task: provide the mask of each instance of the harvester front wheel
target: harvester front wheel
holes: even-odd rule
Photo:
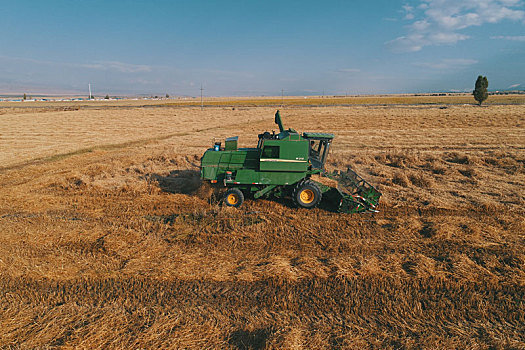
[[[242,192],[242,191],[237,188],[231,188],[225,193],[224,198],[223,200],[226,205],[232,207],[239,207],[244,201],[244,196]]]
[[[314,182],[310,181],[305,181],[297,186],[294,190],[292,198],[296,206],[309,209],[317,206],[321,202],[322,193],[318,186]]]

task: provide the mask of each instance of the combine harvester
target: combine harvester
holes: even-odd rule
[[[246,195],[252,195],[256,199],[272,195],[279,198],[291,197],[296,207],[313,208],[319,205],[323,198],[323,205],[334,211],[346,213],[377,212],[377,207],[381,193],[349,168],[346,172],[326,173],[324,167],[334,135],[328,133],[306,132],[301,135],[293,129],[284,129],[279,111],[276,112],[275,121],[279,128],[279,134],[266,132],[259,134],[257,148],[237,148],[238,137],[226,138],[224,148],[219,141],[205,152],[201,159],[201,178],[219,186],[227,188],[222,201],[228,206],[238,207],[242,204]],[[311,179],[315,173],[337,181],[337,187],[328,186]]]

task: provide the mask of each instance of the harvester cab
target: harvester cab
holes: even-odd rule
[[[305,139],[309,140],[309,163],[311,164],[311,168],[316,169],[324,171],[324,167],[325,163],[330,147],[332,141],[334,137],[332,134],[318,133],[304,133],[303,136]]]
[[[324,196],[328,205],[341,212],[354,212],[375,211],[381,194],[349,168],[346,173],[326,174],[324,167],[334,135],[328,133],[306,132],[301,135],[292,128],[284,129],[279,110],[275,115],[275,122],[279,128],[279,133],[267,132],[259,134],[257,148],[238,148],[238,137],[226,138],[224,149],[219,142],[206,151],[201,159],[201,178],[219,186],[227,188],[224,198],[225,205],[237,207],[242,204],[246,195],[252,195],[255,199],[272,195],[276,197],[291,197],[296,206],[306,208],[316,207]],[[310,178],[316,174],[324,175],[336,180],[347,180],[345,186],[350,186],[350,192],[345,192],[338,184],[337,188],[324,185]]]

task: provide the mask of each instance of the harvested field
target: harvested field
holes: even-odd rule
[[[0,309],[0,348],[223,348],[227,349],[440,348],[525,348],[525,108],[524,104],[480,107],[468,105],[401,105],[307,107],[286,105],[281,111],[285,126],[302,131],[334,132],[336,136],[327,169],[353,168],[383,193],[379,214],[337,214],[321,209],[305,210],[292,208],[288,201],[248,200],[239,210],[220,206],[213,200],[212,191],[200,183],[197,165],[204,150],[217,138],[239,135],[241,146],[254,146],[258,133],[276,128],[273,122],[274,107],[212,107],[204,109],[182,106],[107,108],[69,110],[40,108],[32,110],[6,109],[0,115]]]

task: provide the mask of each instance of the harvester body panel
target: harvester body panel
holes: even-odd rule
[[[262,147],[260,159],[260,171],[293,172],[306,172],[308,169],[308,141],[300,138],[299,134],[292,139],[289,135],[286,139],[264,140]]]

